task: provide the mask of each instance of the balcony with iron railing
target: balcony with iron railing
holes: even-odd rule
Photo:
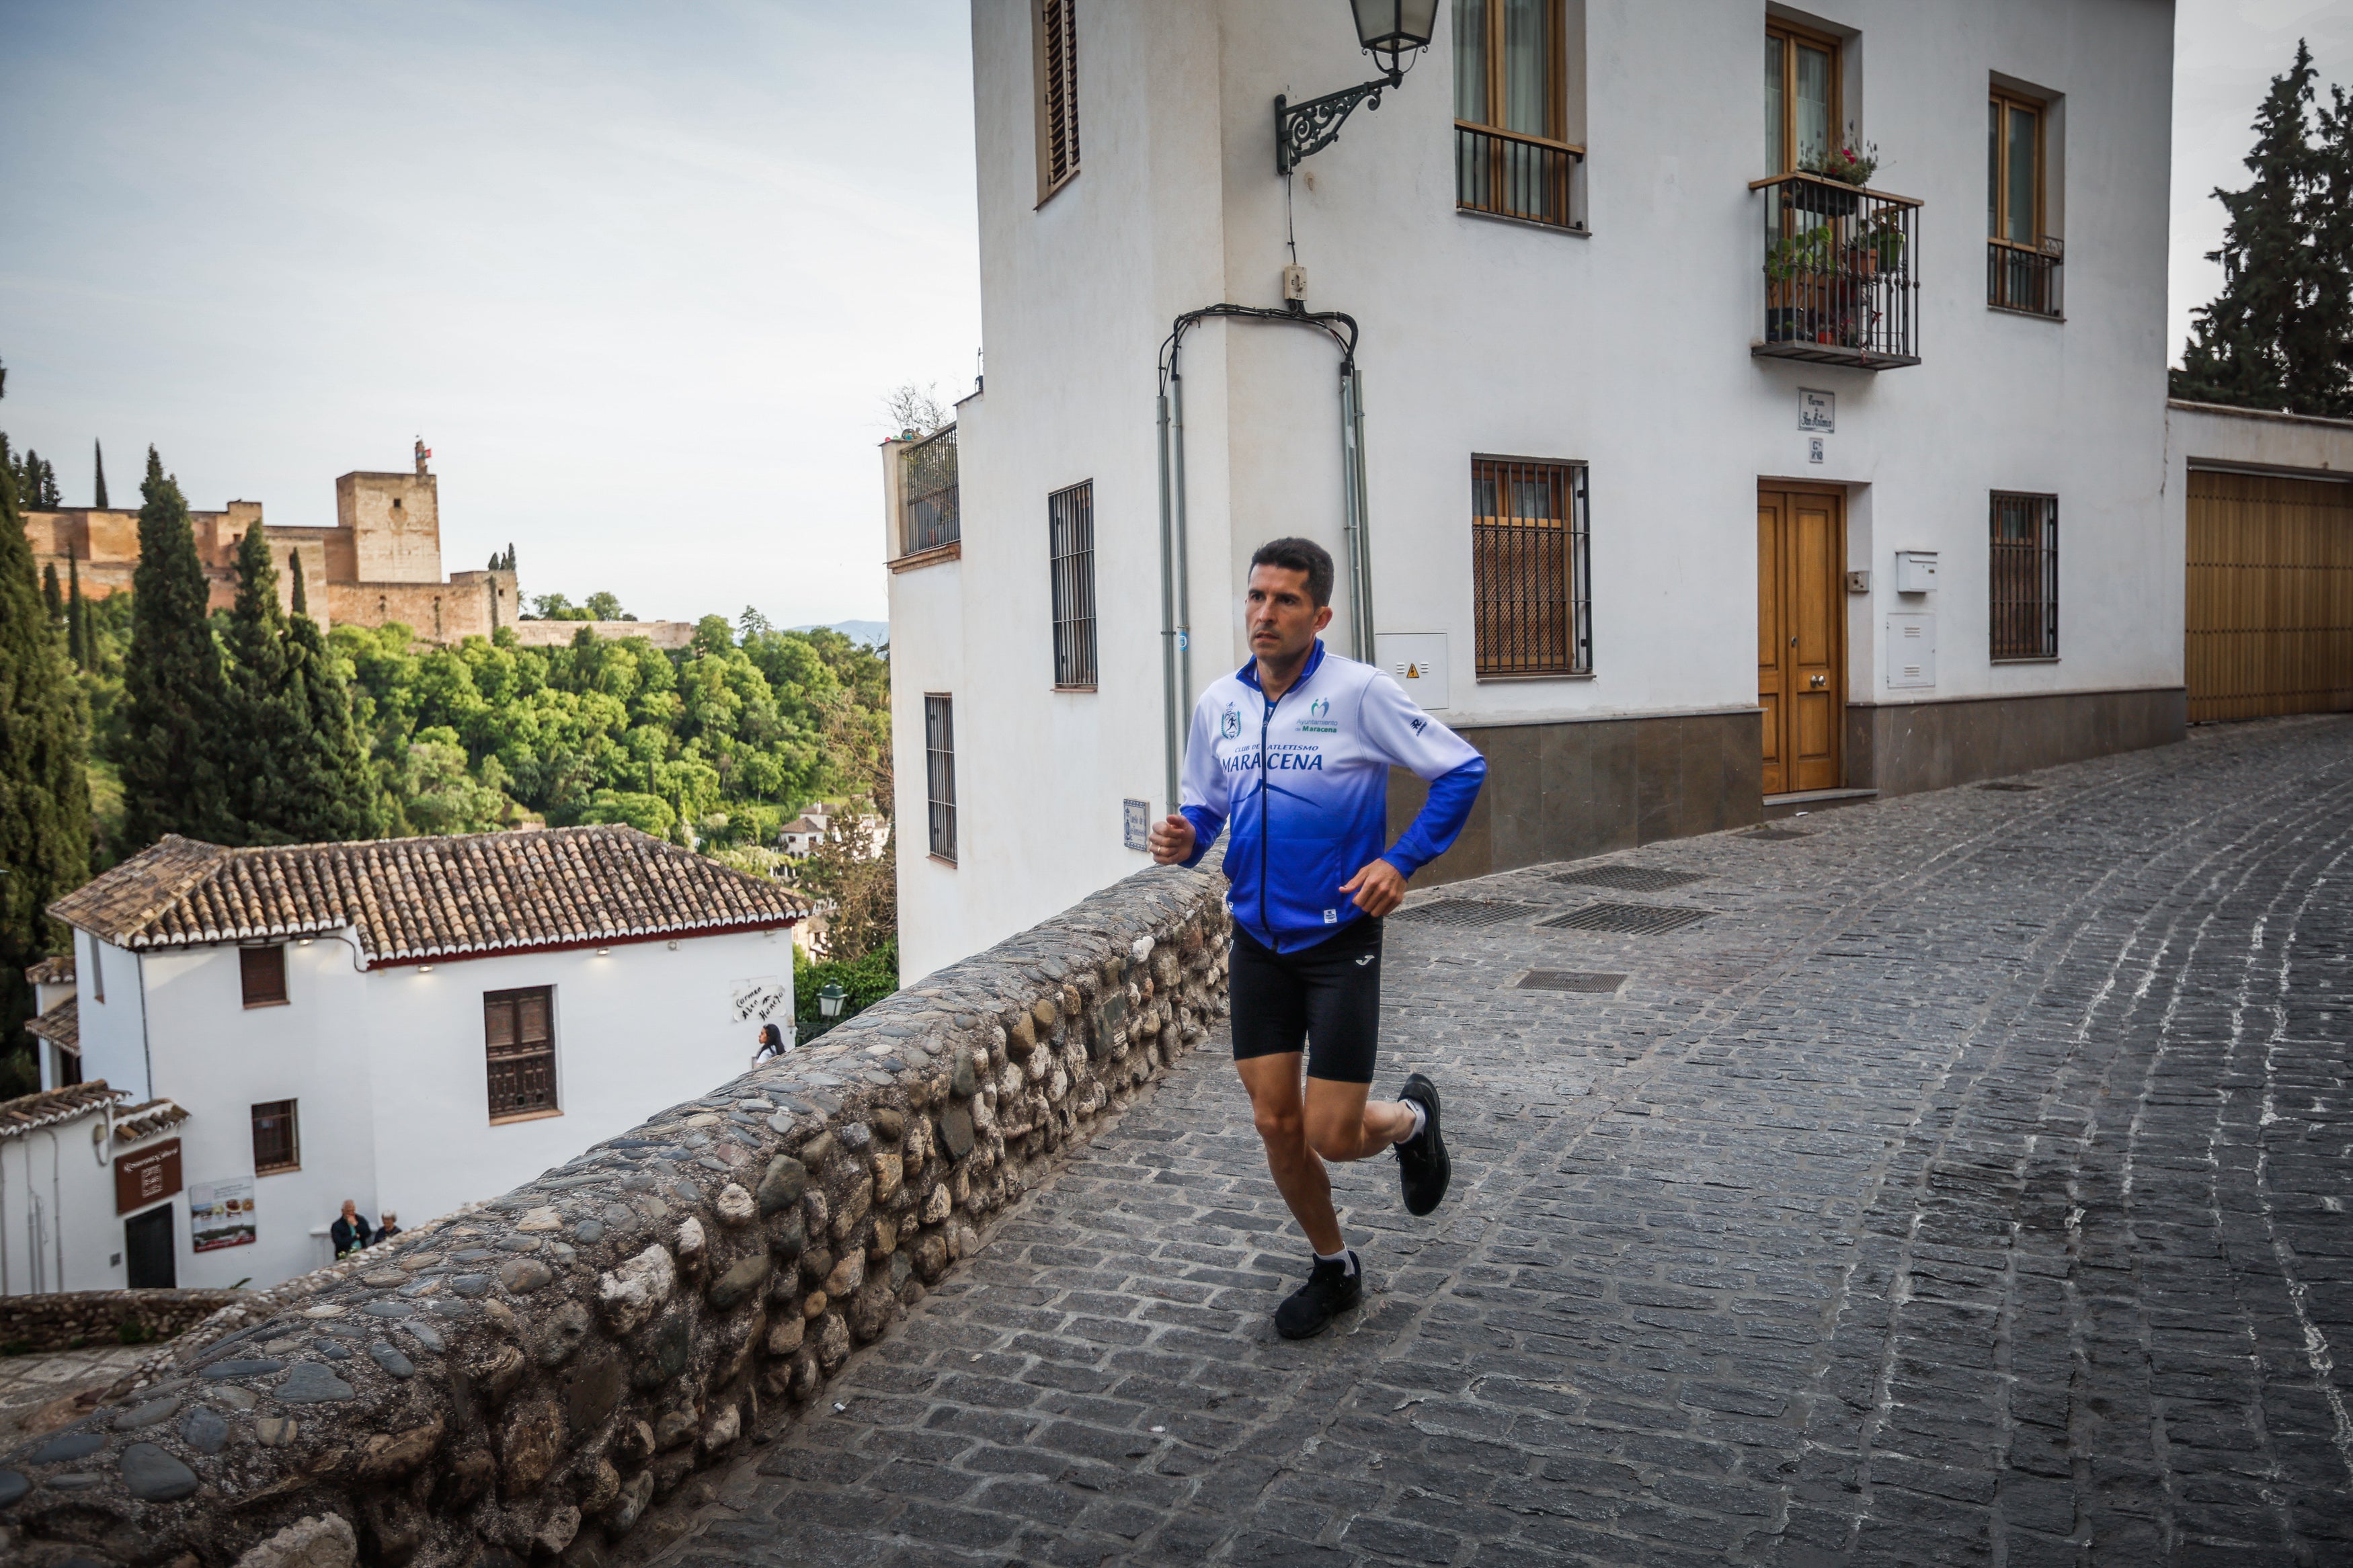
[[[1460,121],[1456,122],[1458,208],[1463,211],[1577,232],[1586,229],[1582,185],[1585,149],[1570,143]]]
[[[1762,210],[1763,331],[1752,342],[1752,354],[1878,371],[1919,363],[1918,202],[1802,172],[1751,183]]]
[[[1988,240],[1988,303],[1990,308],[2063,320],[2063,256],[2056,239],[2045,239],[2038,248],[1995,238]]]
[[[895,565],[940,557],[960,544],[959,477],[956,426],[953,425],[898,447],[899,549]]]

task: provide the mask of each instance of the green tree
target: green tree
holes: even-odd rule
[[[0,465],[0,864],[8,873],[0,877],[0,1092],[24,1092],[38,1083],[26,1078],[28,1039],[22,1031],[33,1000],[23,969],[65,944],[68,933],[45,913],[48,903],[88,879],[90,849],[90,800],[85,766],[83,730],[72,681],[47,617],[18,503],[16,475]]]
[[[94,477],[94,489],[93,509],[107,510],[109,506],[108,493],[103,465],[102,444],[94,439],[93,446]]]
[[[235,841],[238,820],[227,807],[216,743],[227,694],[221,655],[207,618],[208,585],[195,548],[186,500],[150,447],[140,517],[141,558],[133,578],[132,641],[124,674],[124,736],[120,762],[124,797],[124,836],[130,847],[142,847],[170,831],[216,842]]]
[[[261,525],[256,522],[239,545],[239,590],[223,636],[229,662],[220,751],[239,844],[327,842],[377,836],[385,827],[378,789],[351,716],[349,694],[326,658],[324,642],[307,616],[289,617],[278,599],[278,576]]]
[[[62,626],[64,618],[64,599],[53,562],[43,566],[41,590],[43,604],[47,615],[48,623],[53,629]]]
[[[2290,70],[2274,79],[2254,118],[2255,145],[2243,162],[2254,177],[2244,191],[2213,193],[2229,213],[2221,247],[2208,256],[2223,266],[2224,286],[2212,301],[2193,312],[2193,332],[2171,381],[2173,395],[2194,400],[2327,416],[2353,414],[2353,258],[2345,250],[2348,221],[2331,186],[2332,147],[2346,140],[2341,123],[2316,141],[2313,112],[2316,74],[2307,45],[2300,41]],[[2345,103],[2341,92],[2333,95],[2340,116]]]
[[[79,585],[78,559],[69,557],[69,591],[67,609],[69,655],[76,668],[85,670],[90,668],[90,634],[88,612]]]
[[[617,595],[609,592],[600,591],[591,595],[586,602],[587,618],[599,621],[634,620],[638,617],[625,612]]]

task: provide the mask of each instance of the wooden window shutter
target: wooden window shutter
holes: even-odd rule
[[[1072,0],[1035,0],[1034,19],[1038,64],[1040,201],[1051,194],[1079,171],[1081,156],[1077,100],[1077,72]]]
[[[242,1003],[246,1008],[285,1004],[288,1000],[285,964],[285,949],[281,944],[264,947],[239,948],[240,976]]]

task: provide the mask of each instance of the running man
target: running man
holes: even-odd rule
[[[1185,759],[1181,808],[1150,831],[1157,862],[1196,865],[1229,818],[1233,833],[1223,861],[1234,925],[1229,973],[1233,1049],[1275,1183],[1316,1254],[1308,1281],[1278,1307],[1274,1325],[1286,1339],[1310,1338],[1361,1300],[1363,1269],[1338,1226],[1324,1161],[1352,1162],[1394,1148],[1407,1209],[1426,1215],[1444,1198],[1451,1174],[1435,1085],[1419,1071],[1408,1076],[1396,1101],[1367,1102],[1377,1058],[1382,919],[1401,902],[1409,877],[1454,841],[1485,776],[1485,763],[1466,742],[1421,711],[1384,672],[1327,651],[1316,635],[1332,620],[1333,559],[1313,541],[1285,537],[1262,545],[1250,559],[1245,621],[1253,661],[1208,687],[1197,704]],[[1407,767],[1431,785],[1426,805],[1395,846],[1384,851],[1388,770]]]

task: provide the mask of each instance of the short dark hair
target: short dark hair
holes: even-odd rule
[[[1335,579],[1335,567],[1331,554],[1316,542],[1300,537],[1282,537],[1262,543],[1250,560],[1250,568],[1265,565],[1306,573],[1308,595],[1318,608],[1329,605]]]

